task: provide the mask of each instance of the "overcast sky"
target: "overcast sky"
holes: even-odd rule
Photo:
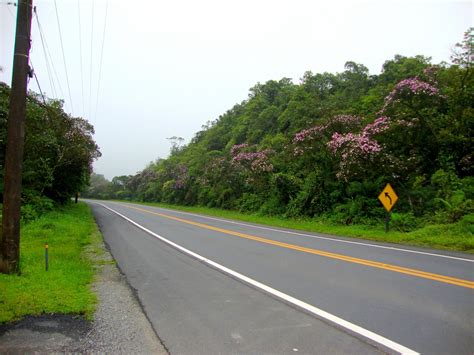
[[[168,156],[170,144],[166,137],[182,136],[187,143],[206,121],[214,120],[235,104],[247,98],[249,89],[258,82],[289,77],[297,84],[305,71],[334,73],[343,71],[345,62],[350,60],[366,65],[372,74],[379,74],[384,61],[398,54],[409,56],[420,54],[432,57],[434,63],[448,61],[454,44],[461,41],[465,30],[473,24],[473,6],[471,1],[416,1],[335,1],[297,0],[289,1],[267,0],[211,1],[207,0],[193,1],[58,0],[57,7],[71,96],[68,89],[54,0],[33,0],[54,67],[50,79],[36,19],[33,18],[31,59],[43,90],[49,96],[64,99],[66,112],[88,119],[96,128],[95,138],[103,155],[94,165],[94,170],[110,179],[114,176],[137,173],[151,161]],[[16,8],[7,4],[10,0],[0,0],[0,80],[10,84]],[[100,65],[105,19],[106,23],[102,65]],[[31,81],[28,88],[38,92],[36,83]]]

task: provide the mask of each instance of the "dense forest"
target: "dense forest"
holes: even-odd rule
[[[457,44],[451,63],[434,64],[425,56],[407,57],[398,55],[384,63],[380,75],[370,75],[365,65],[349,61],[340,74],[305,72],[298,85],[288,78],[260,83],[251,88],[248,98],[202,128],[187,145],[182,145],[182,138],[173,136],[170,156],[151,163],[134,176],[117,176],[110,182],[100,175],[92,175],[90,188],[84,194],[89,197],[161,202],[184,205],[197,205],[288,217],[317,217],[344,224],[373,223],[385,217],[385,211],[376,198],[386,183],[390,182],[400,197],[393,214],[400,224],[410,230],[425,222],[450,223],[465,218],[472,219],[474,186],[472,172],[472,130],[474,122],[473,29],[468,29],[462,43]]]
[[[37,94],[31,92],[27,95],[25,142],[22,182],[22,208],[21,215],[23,221],[28,221],[59,204],[63,204],[78,192],[87,187],[92,169],[92,162],[101,155],[93,138],[94,129],[85,119],[73,117],[64,112],[62,108],[62,101],[44,98]],[[3,192],[3,181],[7,126],[10,89],[5,83],[0,82],[0,191]]]

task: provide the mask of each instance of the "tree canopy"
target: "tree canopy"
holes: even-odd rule
[[[92,168],[92,162],[100,156],[99,149],[92,137],[94,132],[93,126],[83,119],[71,116],[64,112],[61,101],[49,99],[45,102],[37,94],[30,92],[27,97],[25,146],[23,166],[22,185],[22,218],[28,218],[33,217],[43,209],[51,206],[54,202],[63,203],[87,186]],[[1,191],[3,191],[3,164],[5,156],[8,110],[10,89],[5,83],[0,83],[0,162],[2,166],[0,170],[0,179]]]
[[[325,216],[341,223],[365,222],[385,216],[376,196],[389,181],[400,196],[397,211],[407,219],[421,217],[446,222],[452,222],[473,211],[472,144],[474,81],[472,68],[473,48],[473,29],[469,29],[450,63],[432,64],[431,59],[423,56],[407,57],[399,55],[385,62],[380,75],[370,75],[365,65],[349,61],[340,74],[306,72],[297,84],[287,78],[260,83],[251,88],[248,98],[202,128],[186,146],[174,144],[169,157],[151,163],[136,175],[116,178],[98,193],[91,188],[89,196],[108,198],[121,198],[189,205],[200,205],[286,216]]]

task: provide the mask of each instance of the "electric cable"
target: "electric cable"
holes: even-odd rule
[[[11,9],[8,5],[12,5],[16,6],[16,3],[13,3],[10,2],[6,3],[1,3],[7,5],[7,9],[10,14],[15,21],[15,17]]]
[[[29,58],[29,61],[31,65],[31,71],[34,77],[40,93],[44,106],[46,110],[46,114],[47,118],[51,120],[50,116],[49,115],[49,106],[48,106],[43,92],[40,85],[39,80],[34,69],[34,66],[32,62],[31,58]]]
[[[31,66],[36,83],[40,92],[40,94],[42,98],[44,105],[47,106],[46,100],[40,85],[38,78],[34,69],[33,65],[31,64]],[[31,61],[29,62],[31,63]]]
[[[80,59],[81,78],[81,82],[82,102],[82,109],[83,115],[85,110],[84,95],[84,84],[83,65],[82,44],[82,35],[81,17],[80,0],[77,0],[78,14],[79,34],[79,39]]]
[[[96,100],[94,117],[96,117],[98,108],[98,104],[100,92],[101,76],[102,71],[103,55],[105,41],[106,27],[107,22],[108,6],[108,2],[106,2],[103,32],[102,42],[100,59],[99,70],[98,82],[97,87],[97,93]]]
[[[60,82],[59,77],[55,67],[53,59],[50,52],[47,40],[42,27],[41,23],[39,19],[38,12],[35,13],[37,21],[37,22],[42,40],[43,42],[44,40],[44,46],[46,49],[47,55],[49,58],[49,62],[51,63],[51,67],[54,75],[53,78],[53,84],[54,82],[54,77],[56,80],[56,82],[59,89],[59,95],[60,93],[62,99],[66,98],[65,97],[64,92],[61,85],[61,80]]]
[[[63,43],[61,29],[57,5],[57,1],[55,0],[54,0],[56,15],[59,32],[61,46],[63,59],[66,76],[66,80],[67,84],[69,97],[70,101],[71,111],[72,113],[74,111],[69,82],[68,72],[67,69],[65,53]]]
[[[89,94],[89,117],[91,120],[92,110],[92,72],[93,64],[92,66],[93,60],[93,47],[94,17],[94,2],[92,2],[92,7],[91,28],[91,36],[90,57],[90,73]]]
[[[40,85],[39,80],[34,69],[34,66],[32,62],[31,58],[29,58],[29,63],[30,61],[32,73],[35,79],[37,85],[40,92],[41,97],[43,102],[43,105],[46,111],[45,110],[46,118],[50,121],[52,121],[51,114],[50,116],[51,107],[47,105],[46,99]],[[40,102],[36,98],[32,99],[41,106],[42,106]]]
[[[45,46],[45,42],[42,31],[41,32],[37,14],[36,7],[34,7],[34,12],[38,28],[38,32],[39,32],[42,45],[45,62],[49,80],[52,92],[54,97],[57,97],[57,94],[53,79],[52,74],[51,64],[49,62]]]

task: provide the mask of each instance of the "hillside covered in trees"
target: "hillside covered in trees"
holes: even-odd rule
[[[63,204],[76,194],[87,186],[92,169],[92,161],[100,156],[98,148],[92,137],[94,132],[93,127],[84,119],[70,116],[62,110],[62,101],[44,98],[30,91],[27,98],[25,146],[23,166],[22,189],[22,220],[28,220],[33,219],[56,204]],[[7,133],[7,123],[10,89],[5,83],[0,82],[0,191],[3,191],[5,150]]]
[[[370,75],[365,65],[348,61],[340,74],[305,72],[298,85],[288,78],[260,83],[251,88],[248,98],[202,128],[187,145],[181,145],[181,139],[174,137],[170,157],[151,163],[135,176],[117,176],[110,182],[99,175],[93,175],[90,189],[84,193],[89,197],[152,201],[184,205],[198,205],[289,217],[321,217],[342,224],[371,223],[385,217],[385,211],[376,198],[386,183],[390,182],[400,197],[394,211],[401,224],[413,228],[424,221],[450,223],[465,218],[472,219],[474,187],[472,173],[472,132],[474,121],[473,33],[470,28],[450,63],[433,64],[429,58],[423,56],[409,57],[397,56],[385,62],[380,75]]]

